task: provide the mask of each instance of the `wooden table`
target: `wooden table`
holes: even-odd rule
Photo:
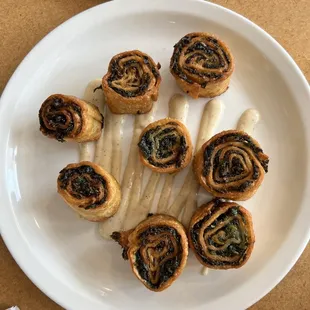
[[[74,15],[88,8],[103,2],[98,0],[77,0],[73,1],[67,0],[1,0],[0,11],[0,38],[1,46],[0,69],[0,91],[2,92],[7,82],[19,63],[38,41],[42,39],[45,35],[57,26]],[[245,16],[263,28],[279,41],[292,56],[300,67],[309,81],[310,75],[310,7],[309,0],[216,0],[214,2],[231,9]],[[15,262],[1,239],[0,246],[0,310],[13,305],[17,305],[23,310],[51,310],[62,309],[46,296],[28,279]],[[271,309],[284,310],[310,310],[310,246],[309,244],[298,262],[281,283],[266,296],[251,308],[252,310]]]

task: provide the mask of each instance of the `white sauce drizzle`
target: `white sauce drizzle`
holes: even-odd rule
[[[136,195],[135,191],[140,190],[133,186],[137,177],[141,178],[141,172],[139,172],[139,165],[142,165],[138,159],[138,146],[137,146],[141,132],[153,119],[153,115],[155,111],[154,107],[151,111],[145,114],[138,115],[135,117],[135,121],[134,130],[127,163],[123,177],[121,186],[122,198],[120,206],[118,211],[115,215],[99,225],[99,231],[102,237],[109,240],[111,235],[114,231],[118,231],[122,229],[123,224],[129,203],[131,198],[131,194]]]
[[[120,182],[120,178],[122,158],[121,143],[123,132],[123,127],[125,116],[111,113],[107,107],[105,117],[105,128],[103,138],[103,143],[97,144],[95,161],[100,165],[107,171],[113,175],[118,182]]]
[[[240,118],[239,119],[237,126],[237,130],[241,130],[249,134],[250,135],[252,135],[254,131],[254,129],[256,125],[259,121],[260,117],[260,115],[258,111],[254,109],[249,109],[245,111],[244,111]],[[208,273],[209,268],[205,267],[204,266],[201,270],[201,275],[207,275]]]
[[[113,158],[111,170],[112,174],[119,183],[121,182],[121,178],[122,156],[122,152],[121,145],[123,133],[123,128],[125,117],[124,115],[120,115],[114,114],[112,118],[112,124],[113,128],[112,137],[112,158]]]
[[[171,194],[174,180],[175,176],[175,174],[168,174],[167,176],[166,174],[165,180],[161,194],[158,202],[157,213],[167,213],[167,211]]]
[[[179,120],[185,124],[188,115],[189,105],[187,100],[185,96],[178,94],[174,94],[171,98],[169,102],[169,117],[171,117]],[[162,189],[161,195],[158,202],[157,213],[167,213],[167,209],[168,207],[174,181],[176,174],[166,174],[164,185]]]
[[[260,119],[260,115],[258,111],[254,109],[251,108],[243,112],[243,113],[239,119],[237,126],[237,130],[241,130],[249,134],[250,135],[252,135],[256,124],[258,123]]]
[[[89,82],[86,88],[84,93],[83,100],[84,100],[98,106],[99,109],[102,115],[104,115],[104,100],[103,93],[101,89],[99,89],[95,91],[94,90],[100,86],[101,86],[101,79],[96,79],[90,82]],[[90,148],[91,142],[89,142],[79,143],[80,151],[79,158],[80,156],[80,161],[91,161],[91,155]],[[101,136],[97,143],[99,143],[103,136],[103,129],[101,135]]]
[[[131,226],[133,222],[137,222],[135,220],[135,212],[139,209],[140,203],[139,204],[141,195],[143,179],[144,167],[138,159],[137,159],[139,162],[136,163],[135,174],[134,181],[130,198],[129,206],[128,206],[126,215],[124,218],[123,226],[123,230],[126,230],[132,228]]]
[[[208,275],[209,270],[210,269],[206,267],[202,267],[201,269],[201,273],[200,271],[201,275],[206,276]]]
[[[183,224],[187,226],[190,219],[196,207],[196,196],[199,189],[199,186],[195,179],[194,174],[191,168],[188,173],[181,189],[175,200],[168,210],[168,213],[173,216],[178,217],[182,211],[182,208],[184,208],[182,219]],[[211,138],[222,113],[224,106],[219,99],[212,99],[206,104],[201,118],[199,131],[196,144],[196,152],[200,149],[204,142],[205,142]]]
[[[174,118],[180,121],[185,124],[186,122],[187,117],[189,108],[189,105],[186,97],[180,94],[176,94],[172,96],[169,102],[169,117]]]
[[[104,122],[104,128],[105,126],[103,137],[103,142],[100,150],[98,144],[96,150],[97,159],[97,163],[104,168],[107,172],[111,173],[112,163],[112,133],[113,127],[112,118],[112,114],[108,108],[106,108],[106,110]]]
[[[152,204],[160,178],[160,173],[152,173],[149,179],[145,189],[142,196],[140,200],[131,200],[130,206],[127,212],[123,228],[125,231],[135,227],[139,223],[146,218],[152,206]]]
[[[134,227],[140,222],[145,219],[150,211],[152,204],[160,178],[160,174],[152,172],[150,176],[142,197],[139,201],[139,197],[142,183],[142,177],[137,180],[134,185],[134,192],[132,196],[124,222],[123,230],[127,230]],[[185,96],[178,94],[172,96],[169,102],[169,117],[180,120],[185,124],[189,107],[188,102]],[[167,177],[171,179],[170,187],[163,188],[162,195],[167,196],[168,201],[170,195],[174,176],[167,175]]]
[[[85,142],[83,143],[79,143],[79,161],[91,161],[91,157],[90,148],[89,142]]]
[[[83,99],[86,101],[96,105],[99,109],[102,115],[105,115],[104,126],[99,139],[96,144],[94,162],[100,165],[117,179],[118,183],[120,180],[120,170],[122,157],[121,154],[121,150],[122,128],[124,120],[124,115],[120,115],[112,114],[109,109],[105,109],[104,102],[104,95],[102,89],[100,88],[102,81],[101,79],[95,79],[88,84],[85,90]],[[91,161],[90,142],[80,143],[80,161],[85,160]]]

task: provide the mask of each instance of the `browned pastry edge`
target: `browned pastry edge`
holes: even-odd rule
[[[178,43],[175,44],[173,54],[171,58],[170,65],[170,71],[176,80],[177,83],[182,90],[190,96],[196,99],[200,97],[206,97],[210,98],[215,97],[225,92],[229,88],[230,79],[235,67],[234,59],[230,50],[226,44],[215,35],[204,32],[194,32],[186,35],[180,39]],[[197,81],[193,81],[190,77],[188,77],[185,71],[178,65],[178,61],[183,48],[187,47],[187,43],[186,39],[190,40],[194,36],[199,37],[206,38],[210,40],[212,45],[214,44],[224,52],[225,58],[228,62],[228,66],[227,71],[218,73],[220,77],[218,78],[210,78],[210,80],[205,79],[199,83]],[[210,74],[216,74],[217,68],[209,69]]]
[[[143,114],[148,112],[152,109],[154,101],[157,101],[158,97],[159,88],[161,81],[161,77],[159,71],[160,65],[158,64],[156,65],[153,59],[148,55],[138,50],[131,51],[126,51],[113,56],[109,64],[108,72],[104,75],[102,79],[102,83],[103,91],[105,96],[105,100],[110,109],[112,113],[119,114]],[[143,59],[147,59],[147,64],[143,63],[144,66],[147,65],[151,66],[152,76],[151,80],[154,80],[152,85],[145,90],[142,95],[134,96],[130,97],[126,97],[112,89],[109,84],[109,80],[113,72],[113,67],[116,66],[118,58],[123,58],[131,55],[136,55]]]
[[[136,276],[145,286],[147,288],[153,291],[158,292],[162,291],[170,286],[179,276],[182,272],[187,262],[188,250],[188,244],[186,232],[182,224],[173,217],[167,215],[158,214],[150,216],[142,222],[138,224],[136,228],[126,232],[114,232],[111,237],[123,247],[123,259],[129,259],[132,270]],[[151,232],[155,233],[156,236],[160,236],[161,231],[159,230],[165,228],[168,233],[169,229],[174,232],[178,236],[181,247],[181,253],[177,254],[181,256],[179,264],[172,275],[166,280],[160,283],[159,287],[155,287],[149,284],[147,280],[142,278],[141,274],[139,272],[137,262],[137,254],[143,245],[143,242],[148,242],[147,238],[143,239],[140,238],[143,233],[147,236],[154,236]],[[156,249],[151,248],[149,255],[153,254],[156,255]],[[165,239],[159,239],[164,242]],[[143,263],[143,267],[147,264]],[[164,254],[169,256],[169,253]],[[153,256],[153,263],[155,259]],[[150,235],[146,233],[150,232]]]
[[[166,118],[154,122],[145,127],[140,136],[138,145],[139,147],[139,156],[142,163],[144,165],[151,169],[155,172],[162,173],[175,173],[180,171],[186,167],[190,163],[192,156],[193,148],[189,131],[184,124],[176,119],[170,118]],[[156,129],[156,127],[162,127],[170,124],[168,123],[173,123],[177,125],[169,125],[176,129],[184,138],[186,144],[182,151],[184,155],[177,163],[175,163],[160,167],[155,165],[156,163],[153,164],[149,162],[150,159],[145,157],[142,145],[142,140],[146,133],[151,130]]]
[[[94,163],[86,161],[83,161],[79,163],[67,165],[60,173],[57,182],[58,193],[59,193],[67,204],[83,218],[93,222],[98,222],[103,221],[112,216],[116,213],[119,207],[121,199],[121,193],[119,185],[115,178],[98,165]],[[72,195],[74,190],[75,197]]]
[[[236,130],[229,130],[218,133],[206,142],[202,146],[195,156],[193,162],[193,170],[197,180],[203,188],[215,197],[242,201],[251,198],[255,193],[263,181],[265,174],[268,170],[269,157],[265,154],[263,152],[258,142],[245,132]],[[209,165],[207,159],[211,158],[214,164],[213,156],[214,148],[213,146],[216,141],[220,141],[226,137],[233,136],[237,136],[237,140],[230,143],[230,148],[234,143],[240,143],[244,138],[247,143],[238,148],[243,152],[246,148],[252,157],[247,157],[252,161],[250,166],[252,175],[247,175],[244,179],[238,180],[234,182],[230,182],[228,176],[226,179],[222,178],[222,183],[216,183],[212,172],[205,173],[206,167]],[[231,186],[240,180],[240,184],[233,186]],[[237,168],[232,165],[230,171]]]
[[[98,107],[90,103],[88,103],[83,100],[73,96],[58,94],[53,94],[46,99],[42,104],[39,113],[40,130],[45,136],[62,142],[69,141],[84,142],[98,140],[101,134],[104,119],[99,111]]]
[[[252,217],[250,212],[235,202],[226,202],[219,199],[213,199],[213,200],[199,207],[193,215],[188,230],[189,245],[196,257],[202,265],[212,269],[236,269],[242,267],[249,259],[253,250],[255,241],[255,234],[253,228]],[[248,238],[248,242],[246,242],[246,248],[238,261],[225,262],[223,256],[219,256],[217,251],[217,261],[212,259],[206,255],[207,254],[202,248],[201,242],[195,242],[195,237],[194,232],[202,226],[206,217],[209,218],[213,216],[213,220],[210,224],[214,223],[216,213],[221,212],[222,214],[228,211],[229,213],[229,209],[234,209],[239,211],[234,211],[235,213],[234,217],[243,215],[244,220],[242,222],[245,227],[246,233]],[[204,239],[207,233],[206,230],[208,226],[204,228],[203,237]],[[236,238],[233,234],[230,236],[225,235],[225,237]],[[216,227],[211,227],[215,234]],[[225,258],[229,259],[232,257],[227,257]],[[224,231],[225,226],[222,227]],[[198,253],[200,251],[204,254]],[[239,253],[237,252],[232,254]],[[234,251],[236,251],[235,247]]]

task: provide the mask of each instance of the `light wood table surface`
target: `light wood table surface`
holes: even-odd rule
[[[18,65],[36,43],[57,26],[79,12],[103,2],[96,0],[1,0],[0,7],[0,40],[1,44],[0,59],[0,93],[4,87]],[[305,0],[216,0],[214,2],[242,14],[263,28],[277,40],[293,57],[309,81],[310,77],[310,2]],[[63,309],[47,297],[28,279],[15,262],[0,238],[0,310],[13,305],[17,305],[23,310],[56,310]],[[254,310],[310,310],[310,244],[306,249],[296,264],[286,277],[266,296],[249,309]]]

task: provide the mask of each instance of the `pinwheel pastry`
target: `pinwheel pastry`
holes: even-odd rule
[[[199,207],[194,214],[190,222],[189,231],[189,243],[190,247],[194,252],[197,258],[203,265],[213,269],[222,269],[239,268],[245,264],[249,258],[253,249],[255,239],[251,215],[246,209],[234,202],[225,202],[218,199],[215,199],[210,202]]]
[[[148,125],[142,132],[138,143],[140,158],[143,164],[158,173],[172,173],[180,171],[188,165],[192,157],[192,145],[190,135],[183,123],[175,119],[170,118],[166,118],[154,122]]]
[[[46,136],[57,140],[61,142],[68,141],[85,142],[99,139],[103,125],[103,117],[96,106],[73,96],[69,96],[60,94],[53,94],[44,101],[40,109],[39,113],[40,131]]]
[[[229,85],[230,79],[234,69],[234,62],[233,57],[229,49],[225,43],[215,36],[207,33],[199,32],[190,33],[185,36],[174,46],[174,51],[170,63],[170,70],[176,81],[182,90],[194,98],[203,97],[214,97],[219,95],[226,91]]]
[[[130,261],[131,267],[137,278],[149,289],[153,291],[162,291],[170,286],[182,272],[187,262],[188,250],[188,243],[185,230],[181,223],[171,216],[165,215],[152,215],[138,225],[135,229],[125,232],[114,232],[111,237],[123,247],[123,258]]]
[[[108,71],[102,80],[102,85],[106,100],[107,103],[112,113],[121,114],[142,114],[151,110],[153,105],[153,101],[157,101],[161,77],[159,72],[160,64],[156,65],[152,58],[146,54],[134,49],[133,51],[127,51],[116,55],[110,60]]]
[[[103,221],[116,213],[120,205],[121,195],[120,186],[113,176],[111,175],[98,165],[87,161],[83,161],[79,163],[67,165],[64,169],[60,171],[57,182],[58,192],[69,206],[82,217],[90,221]]]
[[[253,196],[263,181],[265,175],[268,171],[269,157],[263,151],[257,141],[243,131],[233,130],[228,130],[220,133],[214,136],[204,144],[198,152],[195,157],[193,166],[194,172],[199,183],[210,193],[216,197],[234,200],[246,200]]]

